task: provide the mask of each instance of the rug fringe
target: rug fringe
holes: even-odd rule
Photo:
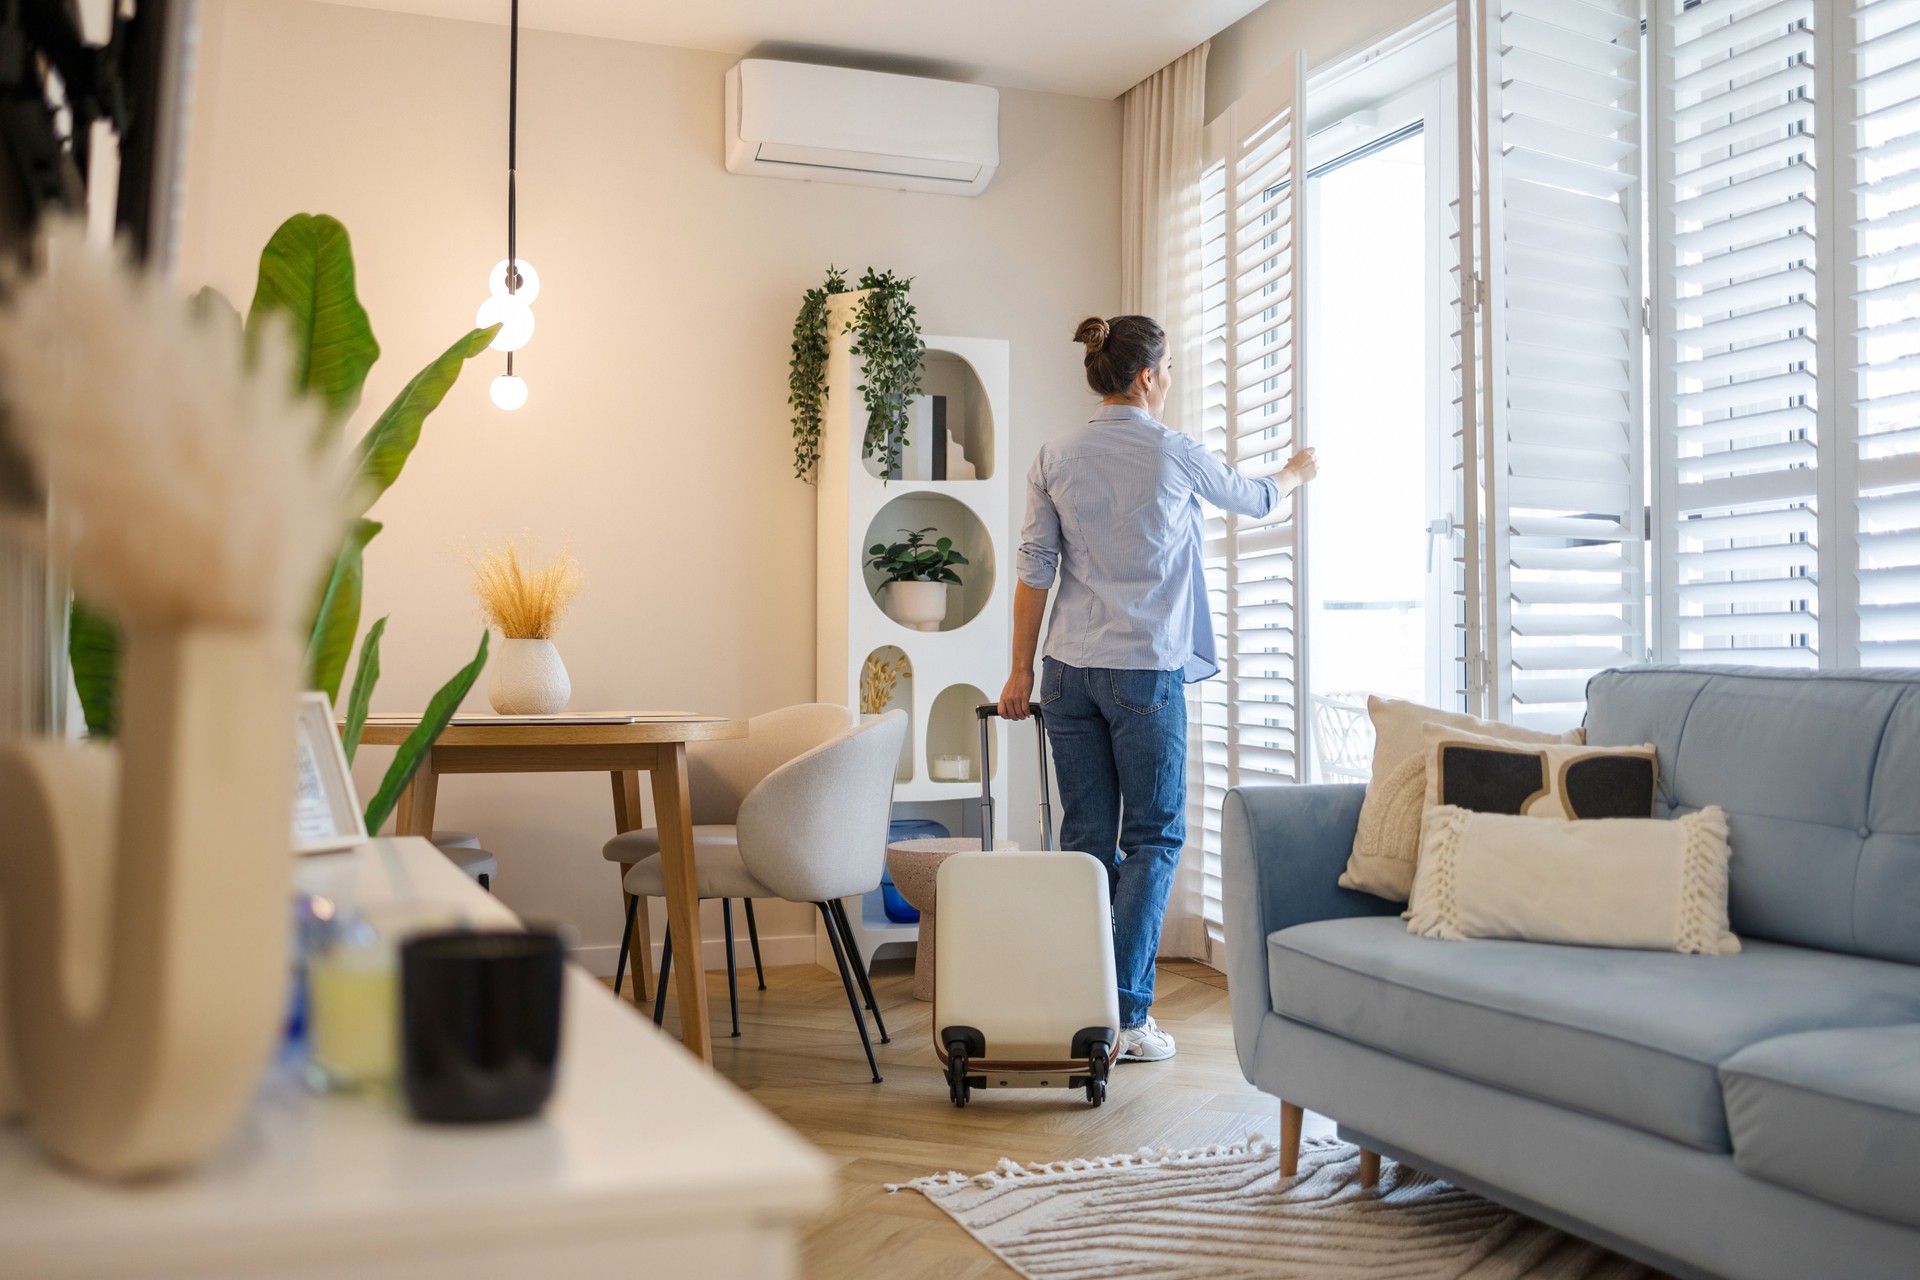
[[[1142,1147],[1133,1152],[1098,1157],[1023,1164],[1003,1157],[994,1170],[971,1175],[955,1171],[931,1174],[903,1183],[883,1184],[889,1195],[906,1189],[925,1192],[927,1188],[971,1183],[984,1188],[1021,1178],[1083,1174],[1118,1168],[1176,1165],[1182,1162],[1237,1156],[1260,1156],[1275,1145],[1262,1133],[1232,1143],[1185,1149]],[[1336,1137],[1314,1137],[1301,1140],[1303,1149],[1322,1149],[1346,1145]]]

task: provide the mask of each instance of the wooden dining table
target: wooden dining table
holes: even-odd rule
[[[422,762],[396,808],[397,835],[432,837],[439,777],[449,774],[545,772],[607,772],[611,777],[615,831],[623,833],[642,826],[640,774],[650,775],[668,918],[677,955],[703,956],[687,765],[688,743],[746,737],[747,723],[722,717],[677,714],[641,715],[620,723],[498,721],[448,725]],[[685,1047],[711,1065],[710,1019],[702,964],[675,965],[676,995]],[[360,741],[367,744],[399,745],[414,725],[398,717],[369,719]],[[651,946],[644,933],[633,942],[634,951]]]

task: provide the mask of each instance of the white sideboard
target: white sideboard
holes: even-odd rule
[[[833,1196],[832,1164],[578,967],[567,966],[560,1081],[542,1117],[514,1124],[455,1127],[420,1125],[384,1103],[311,1095],[281,1070],[270,1074],[244,1127],[215,1159],[188,1176],[119,1188],[82,1179],[47,1164],[23,1127],[0,1127],[0,1274],[8,1277],[289,1278],[353,1277],[362,1280],[457,1276],[467,1280],[530,1276],[768,1278],[798,1275],[798,1226]],[[300,887],[357,904],[409,898],[455,906],[476,926],[513,926],[515,918],[422,839],[398,839],[300,861]]]

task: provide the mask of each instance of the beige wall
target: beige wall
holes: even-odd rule
[[[1361,49],[1444,8],[1432,0],[1271,0],[1213,37],[1209,53],[1205,116],[1210,121],[1287,62],[1297,47],[1307,49],[1310,66],[1319,67]]]
[[[721,165],[723,55],[527,31],[521,47],[520,252],[543,273],[536,337],[517,361],[532,397],[517,415],[493,410],[485,393],[500,358],[477,360],[431,423],[406,473],[372,513],[388,526],[369,551],[367,620],[391,612],[376,709],[413,710],[470,655],[480,633],[460,550],[525,532],[574,548],[588,585],[557,637],[581,708],[669,705],[745,715],[813,697],[813,490],[791,478],[786,382],[789,331],[800,293],[830,265],[891,267],[910,276],[926,330],[1012,340],[1011,483],[1024,474],[1043,438],[1084,418],[1089,402],[1068,337],[1081,315],[1118,308],[1118,104],[1015,90],[1002,93],[1001,168],[985,195],[969,199],[734,176]],[[216,284],[244,308],[259,248],[284,216],[299,210],[335,213],[353,232],[361,292],[384,350],[365,397],[375,407],[470,324],[489,267],[503,255],[506,29],[289,0],[215,0],[209,7],[190,171],[182,282]],[[501,895],[527,918],[562,921],[609,971],[619,928],[615,878],[598,853],[612,826],[608,783],[601,775],[451,779],[442,786],[439,825],[475,829],[501,860]],[[777,957],[811,958],[810,916],[801,909],[762,913]],[[1031,743],[1013,763],[1015,838],[1032,824]],[[368,749],[358,780],[368,794],[387,753]]]

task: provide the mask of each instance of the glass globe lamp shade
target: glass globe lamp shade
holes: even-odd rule
[[[490,385],[490,396],[494,405],[503,410],[510,411],[517,410],[525,404],[528,396],[527,386],[523,379],[515,375],[503,375],[495,378]]]
[[[475,327],[484,328],[499,324],[501,328],[490,344],[491,349],[506,352],[516,351],[525,346],[533,335],[535,324],[532,309],[517,296],[491,296],[477,309]]]
[[[521,279],[518,288],[510,295],[530,305],[536,300],[540,291],[540,276],[531,263],[524,259],[515,259]],[[508,259],[503,259],[492,268],[489,277],[489,288],[491,296],[503,298],[509,296],[507,281]]]

